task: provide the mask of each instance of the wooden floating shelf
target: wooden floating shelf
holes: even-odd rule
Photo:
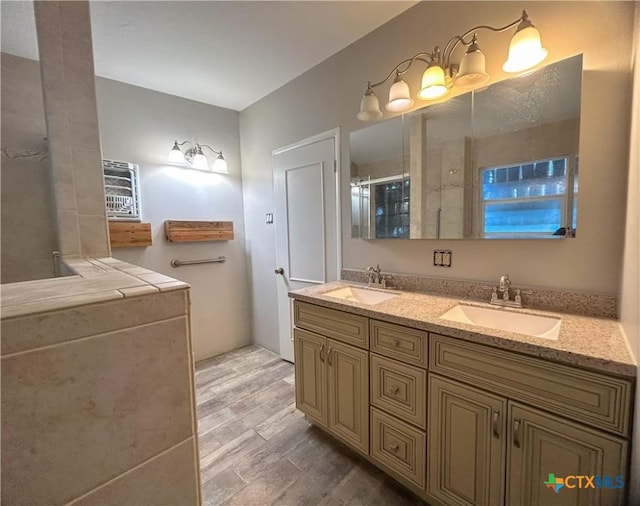
[[[172,242],[188,242],[211,241],[234,240],[233,221],[181,221],[167,220],[165,223],[165,230],[167,241]]]
[[[152,246],[151,223],[127,222],[109,221],[109,231],[111,248],[144,247]]]

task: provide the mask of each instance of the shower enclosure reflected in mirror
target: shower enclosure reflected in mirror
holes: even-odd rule
[[[410,184],[407,150],[409,145],[408,130],[403,127],[404,117],[400,116],[390,120],[378,123],[368,128],[352,132],[350,137],[351,175],[352,237],[377,238],[409,238],[409,206]]]
[[[578,155],[582,66],[582,56],[578,55],[527,74],[426,107],[402,117],[397,117],[351,133],[351,180],[352,236],[370,239],[387,237],[429,239],[555,238],[575,236],[577,221],[578,183]]]
[[[1,112],[2,145],[1,178],[1,283],[8,283],[47,278],[56,276],[54,251],[58,249],[56,218],[50,172],[42,87],[39,61],[30,58],[38,53],[36,45],[16,45],[11,42],[23,38],[11,36],[11,30],[21,29],[12,25],[8,20],[20,17],[31,21],[33,34],[35,31],[35,19],[32,2],[2,2],[2,24],[3,40],[1,58],[2,69],[1,78],[2,97]]]

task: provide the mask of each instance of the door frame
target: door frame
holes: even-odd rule
[[[337,271],[337,279],[340,279],[342,267],[342,230],[341,226],[342,222],[341,181],[341,131],[339,126],[333,129],[328,130],[304,139],[288,145],[272,150],[272,187],[274,198],[274,207],[275,205],[275,179],[273,175],[275,167],[275,157],[280,154],[309,145],[330,139],[334,139],[334,176],[336,184],[335,192],[336,204],[336,227],[337,235],[336,239]],[[276,260],[278,257],[278,248],[276,239]]]

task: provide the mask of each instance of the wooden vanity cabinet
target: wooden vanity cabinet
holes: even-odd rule
[[[430,374],[428,382],[429,418],[427,473],[427,492],[441,504],[492,506],[504,504],[505,467],[506,457],[505,436],[507,424],[507,400],[461,383]]]
[[[366,351],[328,339],[327,344],[328,348],[326,362],[327,367],[328,401],[328,428],[330,432],[338,436],[345,442],[365,453],[369,452],[369,357]]]
[[[631,411],[634,384],[631,380],[508,351],[340,311],[295,301],[295,364],[297,405],[310,419],[358,451],[433,506],[527,506],[568,505],[611,506],[625,504],[626,488],[615,488],[620,476],[627,482]],[[576,478],[557,491],[545,485],[551,473],[558,478],[599,476],[607,486],[602,488],[580,487]]]
[[[627,467],[627,443],[620,438],[607,434],[461,383],[432,374],[429,378],[429,394],[430,398],[427,479],[427,491],[434,504],[491,506],[500,504],[526,506],[567,505],[615,506],[624,503],[624,489],[564,488],[561,493],[544,486],[551,472],[557,477],[578,476],[609,476],[614,485],[617,476],[624,475]]]
[[[294,329],[295,388],[296,400],[296,407],[302,411],[314,422],[324,427],[328,426],[327,369],[325,365],[326,349],[326,338],[312,333]]]
[[[427,468],[427,493],[431,502],[444,505],[492,505],[499,504],[526,506],[567,505],[619,505],[624,503],[625,490],[612,488],[571,488],[573,481],[558,492],[544,485],[550,474],[562,478],[569,476],[605,476],[615,484],[616,477],[627,475],[628,442],[616,433],[628,434],[631,385],[629,381],[502,351],[440,335],[430,334],[429,409],[429,456]],[[580,415],[577,424],[568,417],[579,410]],[[564,418],[537,407],[552,408]],[[466,383],[486,388],[490,384],[492,393]],[[534,406],[522,404],[523,400],[531,402]]]
[[[551,472],[557,477],[578,476],[601,476],[615,487],[617,476],[623,476],[626,482],[628,446],[624,440],[536,409],[509,401],[509,427],[507,435],[507,475],[506,504],[516,504],[524,506],[569,505],[574,506],[589,505],[624,505],[625,487],[611,488],[578,488],[578,478],[566,484],[557,493],[550,488],[539,486],[548,480]]]
[[[367,351],[313,332],[294,327],[294,346],[296,389],[296,406],[313,421],[324,428],[350,446],[366,454],[369,450],[369,355]]]
[[[427,397],[426,393],[428,334],[424,331],[382,321],[371,319],[369,324],[370,340],[371,441],[370,459],[377,465],[421,497],[424,495],[426,475],[426,411]]]

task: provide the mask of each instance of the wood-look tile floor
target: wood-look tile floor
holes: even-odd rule
[[[203,505],[212,505],[340,505],[395,506],[424,504],[368,462],[309,423],[301,412],[295,410],[293,365],[283,360],[276,354],[257,346],[247,346],[199,363],[196,367],[196,391]]]

